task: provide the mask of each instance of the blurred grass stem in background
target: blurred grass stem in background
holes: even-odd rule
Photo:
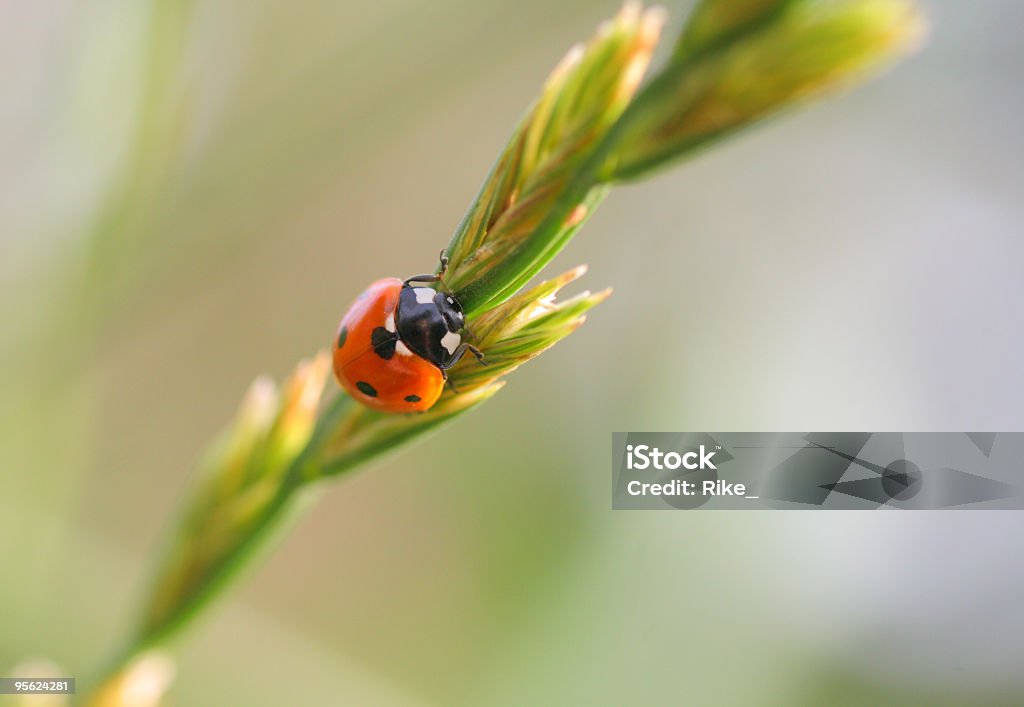
[[[148,650],[161,647],[239,576],[241,570],[328,481],[398,449],[493,396],[518,366],[546,350],[580,326],[589,310],[607,297],[609,290],[556,299],[558,291],[584,274],[583,267],[523,289],[574,236],[615,183],[637,179],[803,99],[855,82],[918,44],[924,23],[910,0],[707,0],[697,6],[666,64],[644,80],[665,19],[665,11],[629,2],[616,17],[602,24],[590,42],[572,48],[548,78],[538,98],[516,128],[446,249],[451,261],[445,280],[466,308],[471,341],[486,353],[487,367],[465,360],[449,372],[452,385],[429,412],[413,415],[384,414],[365,409],[340,392],[321,404],[330,370],[324,353],[300,364],[281,388],[261,377],[251,386],[236,419],[204,459],[199,482],[158,562],[139,622],[106,672],[92,705],[115,705],[111,690]]]

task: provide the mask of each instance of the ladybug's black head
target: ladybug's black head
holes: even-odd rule
[[[459,332],[465,326],[465,316],[460,303],[450,294],[442,292],[438,292],[434,299],[442,316],[451,332]]]
[[[409,350],[443,369],[454,363],[461,344],[461,331],[465,324],[465,315],[459,302],[453,295],[426,287],[416,287],[406,283],[401,290],[396,316],[397,335]]]

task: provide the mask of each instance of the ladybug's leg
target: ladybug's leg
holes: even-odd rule
[[[449,260],[446,253],[442,250],[440,255],[441,265],[440,273],[436,275],[415,275],[406,281],[407,285],[411,283],[437,283],[444,284],[444,273],[447,272],[447,264]]]
[[[484,359],[484,353],[474,346],[468,343],[462,343],[455,351],[451,359],[441,370],[445,370],[455,366],[461,359],[467,351],[471,351],[481,365],[487,365]]]
[[[441,281],[441,276],[428,274],[423,274],[410,277],[404,281],[405,286],[415,282],[422,283],[433,283]]]
[[[460,393],[460,391],[452,379],[448,378],[446,374],[442,371],[444,375],[444,379],[446,383],[451,389],[456,394]]]
[[[467,343],[462,345],[471,352],[477,359],[478,363],[485,366],[488,364],[484,359],[484,353],[476,347],[472,345]]]

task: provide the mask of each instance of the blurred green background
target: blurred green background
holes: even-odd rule
[[[608,452],[613,430],[1011,430],[1024,428],[1022,185],[1024,89],[1023,5],[1015,0],[925,2],[934,28],[927,49],[870,85],[745,134],[648,183],[617,190],[551,269],[589,262],[586,286],[617,289],[578,333],[515,375],[497,399],[428,440],[337,484],[237,591],[181,640],[173,703],[183,705],[404,704],[1022,704],[1024,651],[1024,516],[1018,513],[611,513]],[[40,0],[0,3],[0,509],[0,671],[29,656],[47,656],[82,678],[107,657],[129,625],[151,562],[203,448],[231,418],[249,382],[261,371],[282,377],[299,358],[327,345],[347,304],[370,279],[430,269],[516,121],[562,53],[617,9],[616,2],[366,2]],[[685,6],[671,8],[670,33],[682,23]]]

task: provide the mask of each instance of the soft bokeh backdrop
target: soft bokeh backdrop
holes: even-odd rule
[[[577,334],[517,374],[495,400],[426,441],[336,485],[228,601],[181,640],[174,704],[775,704],[1007,704],[1024,702],[1024,514],[1003,512],[855,513],[611,513],[608,451],[613,430],[1024,430],[1024,339],[1019,311],[1024,295],[1023,5],[1015,0],[930,1],[931,43],[877,82],[744,135],[653,181],[617,190],[551,269],[589,262],[588,286],[617,289]],[[617,9],[615,2],[368,2],[39,0],[0,4],[0,590],[0,671],[30,655],[51,658],[82,679],[98,668],[129,624],[148,568],[201,451],[229,419],[256,373],[285,374],[298,359],[327,344],[347,303],[372,278],[429,270],[518,117],[562,53]],[[686,6],[669,8],[678,28]]]

